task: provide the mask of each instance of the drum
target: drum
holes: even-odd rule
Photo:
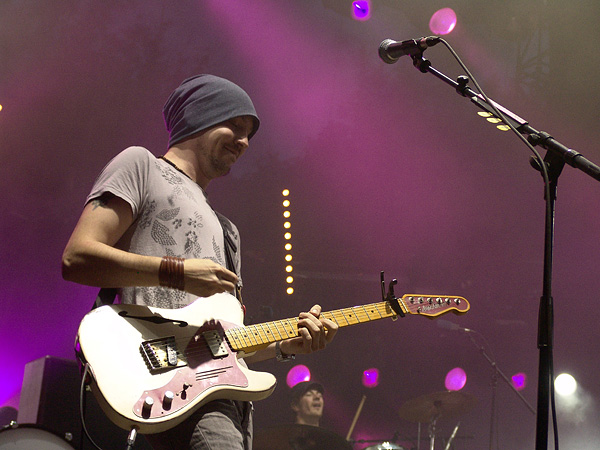
[[[50,431],[47,430],[37,425],[22,424],[20,425],[9,425],[0,430],[0,450],[74,450],[74,447],[69,444],[67,440]]]

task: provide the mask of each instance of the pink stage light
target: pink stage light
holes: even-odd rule
[[[457,17],[455,12],[450,8],[444,8],[435,12],[432,16],[429,23],[430,30],[436,35],[444,35],[448,34],[455,28],[457,21]]]
[[[352,15],[355,20],[364,21],[368,20],[370,18],[371,14],[370,2],[367,0],[361,0],[357,1],[352,1]]]
[[[379,383],[379,370],[375,368],[371,368],[366,370],[363,372],[362,382],[363,386],[367,387],[368,388],[372,388],[376,387]]]
[[[290,388],[302,381],[310,381],[311,377],[311,373],[307,366],[303,365],[297,365],[290,369],[286,378],[286,383]]]
[[[466,372],[462,368],[458,367],[449,371],[446,376],[445,381],[445,386],[448,391],[458,391],[462,389],[465,385],[467,380]]]
[[[525,389],[527,382],[527,377],[525,373],[517,373],[511,377],[512,384],[514,388],[518,391]]]

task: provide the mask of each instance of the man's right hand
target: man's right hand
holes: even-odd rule
[[[235,273],[209,259],[186,259],[184,263],[185,291],[200,297],[207,297],[217,293],[226,292],[234,292],[238,279]]]

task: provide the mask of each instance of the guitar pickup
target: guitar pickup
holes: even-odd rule
[[[218,330],[211,330],[203,333],[203,336],[214,358],[223,357],[228,355],[228,353],[225,341],[221,335]]]
[[[152,371],[167,369],[180,366],[184,366],[187,364],[181,358],[179,354],[174,336],[168,336],[170,337],[160,338],[142,342],[140,345],[140,351],[148,368]]]

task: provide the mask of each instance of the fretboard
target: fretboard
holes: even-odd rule
[[[298,327],[299,318],[297,317],[230,329],[226,331],[227,338],[233,350],[248,353],[264,348],[272,343],[299,336]],[[387,301],[345,308],[322,313],[321,316],[336,323],[339,328],[392,317],[396,315]]]

